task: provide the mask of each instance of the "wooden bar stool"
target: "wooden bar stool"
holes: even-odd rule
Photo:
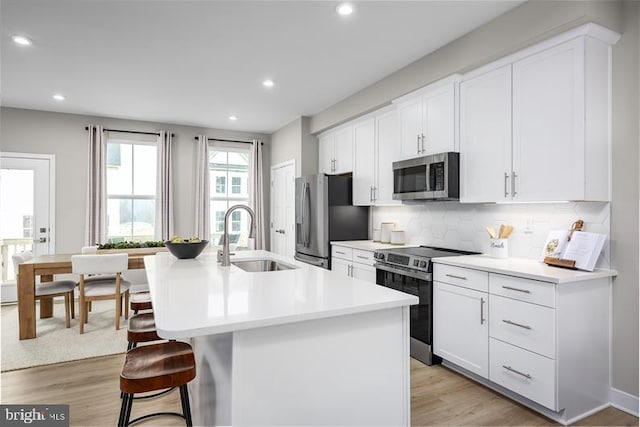
[[[167,415],[178,416],[184,418],[187,426],[192,426],[192,422],[187,384],[195,378],[196,372],[194,355],[191,346],[187,343],[175,341],[169,341],[156,344],[152,344],[134,348],[127,352],[124,365],[120,377],[120,388],[124,396],[122,400],[118,426],[123,427],[154,416]],[[171,412],[164,412],[147,414],[130,421],[131,412],[134,394],[150,392],[175,387],[180,387],[182,414]]]
[[[127,350],[129,350],[136,347],[138,343],[144,342],[157,341],[162,339],[157,334],[154,315],[153,312],[147,312],[143,313],[134,314],[129,320],[127,335],[128,337],[128,345]]]
[[[131,294],[130,299],[130,307],[132,311],[136,314],[142,310],[152,310],[151,298],[149,292],[140,292]]]

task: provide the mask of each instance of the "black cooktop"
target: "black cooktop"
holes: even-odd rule
[[[460,255],[474,255],[479,253],[454,249],[425,246],[419,246],[417,247],[404,247],[384,250],[383,252],[410,255],[416,257],[429,258],[449,256]]]

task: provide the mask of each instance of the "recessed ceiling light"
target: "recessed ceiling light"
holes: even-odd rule
[[[15,43],[24,46],[28,46],[32,44],[31,40],[26,37],[17,35],[12,36],[12,38]]]
[[[347,3],[340,3],[342,4],[338,5],[336,9],[337,13],[343,16],[347,16],[353,13],[353,7],[351,4]]]
[[[270,88],[274,86],[274,82],[272,80],[268,79],[267,79],[262,82],[263,86]]]
[[[64,95],[60,94],[54,94],[52,98],[58,101],[64,101],[66,99]]]
[[[233,121],[237,121],[238,119],[238,117],[234,115],[233,115],[229,117],[229,120]]]

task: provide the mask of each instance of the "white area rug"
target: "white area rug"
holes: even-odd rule
[[[115,331],[115,310],[114,301],[110,300],[93,302],[93,309],[89,314],[89,323],[85,325],[85,334],[79,335],[79,314],[76,302],[76,318],[71,320],[71,327],[67,329],[64,325],[64,305],[62,301],[54,303],[54,316],[50,319],[39,319],[39,305],[36,303],[36,322],[37,338],[29,340],[19,340],[18,327],[18,314],[17,305],[5,305],[0,307],[1,317],[1,334],[0,338],[1,358],[0,368],[2,372],[31,367],[113,354],[125,353],[127,345],[127,322],[121,317],[121,330]]]

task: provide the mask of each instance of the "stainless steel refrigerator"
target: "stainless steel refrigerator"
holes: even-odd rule
[[[352,178],[345,176],[336,176],[320,174],[297,178],[295,184],[296,253],[295,259],[328,269],[331,267],[330,253],[330,241],[359,240],[368,240],[368,231],[369,207],[352,206]]]

